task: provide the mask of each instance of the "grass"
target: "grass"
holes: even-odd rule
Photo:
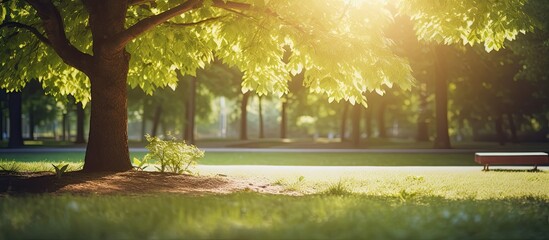
[[[227,195],[208,195],[198,196],[169,194],[151,195],[54,195],[0,196],[0,239],[75,239],[183,239],[211,238],[238,239],[411,239],[549,239],[549,171],[527,172],[523,170],[481,172],[481,168],[443,167],[394,167],[399,164],[409,166],[474,165],[471,154],[346,154],[252,153],[207,153],[198,169],[202,175],[224,174],[233,177],[251,178],[260,177],[287,190],[308,193],[304,196],[263,195],[255,193],[238,193]],[[16,161],[0,161],[0,167],[17,171],[53,171],[52,163],[58,164],[54,157],[65,161],[75,155],[65,153],[60,155],[41,154],[42,161],[31,162],[40,156],[25,158],[16,157]],[[81,168],[81,159],[69,162],[72,170]],[[242,164],[256,166],[209,166],[213,165]],[[260,165],[284,165],[283,162],[295,165],[273,167]],[[336,167],[308,166],[313,165],[348,165]],[[360,165],[370,165],[378,167],[360,167]]]
[[[283,165],[306,166],[473,166],[477,164],[473,162],[474,156],[470,153],[445,153],[441,154],[407,153],[246,153],[230,152],[226,153],[220,152],[206,152],[204,159],[200,160],[198,164],[211,165]],[[79,163],[83,161],[84,157],[84,152],[68,152],[64,153],[54,152],[46,152],[42,153],[0,153],[0,159],[9,160],[20,162],[60,161]],[[147,153],[141,152],[132,152],[130,158],[136,157],[141,159]]]
[[[240,193],[222,196],[193,196],[171,195],[143,196],[53,196],[3,197],[0,203],[0,239],[48,239],[52,238],[79,239],[251,239],[438,239],[547,239],[549,232],[548,224],[549,206],[546,199],[524,197],[499,200],[451,200],[434,197],[423,197],[405,201],[396,197],[358,195],[354,194],[345,196],[315,195],[299,197],[264,195],[249,193]]]

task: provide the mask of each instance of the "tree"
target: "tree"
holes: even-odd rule
[[[53,92],[59,94],[72,94],[81,101],[91,98],[90,130],[83,171],[123,171],[131,169],[127,140],[127,84],[141,87],[148,93],[159,87],[168,86],[175,88],[177,78],[172,70],[179,69],[185,74],[194,75],[197,69],[212,61],[215,55],[225,63],[240,68],[244,73],[242,87],[245,92],[254,89],[260,93],[274,93],[281,95],[288,90],[286,85],[291,73],[295,75],[305,69],[305,84],[316,92],[328,94],[331,101],[347,100],[352,103],[364,103],[364,91],[396,83],[409,90],[413,78],[406,60],[393,54],[390,43],[383,34],[383,28],[391,19],[390,13],[385,10],[385,1],[344,2],[336,1],[262,1],[236,2],[220,0],[188,0],[183,2],[128,0],[91,0],[54,2],[50,0],[13,0],[1,3],[2,54],[0,76],[2,87],[14,91],[19,90],[31,78],[37,78]],[[423,0],[410,1],[402,3],[402,9],[414,17],[421,38],[440,40],[451,43],[461,40],[472,43],[484,42],[487,49],[498,48],[505,38],[512,38],[521,31],[530,27],[527,16],[522,13],[523,0],[498,1],[493,3],[461,2],[439,5]],[[286,65],[282,60],[284,45],[290,45],[293,53]],[[27,67],[19,67],[19,63],[26,63]],[[477,16],[485,17],[474,21]],[[168,41],[172,47],[166,48]]]

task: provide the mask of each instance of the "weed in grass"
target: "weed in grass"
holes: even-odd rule
[[[69,166],[69,164],[60,164],[56,165],[52,164],[52,165],[54,168],[56,176],[57,179],[61,178],[63,174],[67,171],[67,169]]]
[[[141,160],[138,158],[134,157],[132,163],[133,167],[138,171],[143,171],[147,166],[147,159],[145,158],[142,160]]]
[[[340,180],[337,182],[329,185],[327,189],[320,193],[324,195],[339,196],[343,196],[353,194],[352,187],[346,182],[342,180]]]
[[[303,176],[299,176],[296,181],[285,185],[285,190],[288,191],[294,191],[298,192],[302,190],[304,183],[305,177]]]

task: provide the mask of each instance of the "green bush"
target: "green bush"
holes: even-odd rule
[[[189,167],[196,164],[198,160],[204,157],[204,152],[193,145],[188,145],[183,141],[177,141],[174,137],[170,140],[162,140],[157,137],[153,137],[146,134],[146,138],[149,143],[146,147],[149,151],[145,156],[142,162],[147,162],[151,160],[156,160],[160,166],[156,168],[161,172],[186,173],[192,174]]]

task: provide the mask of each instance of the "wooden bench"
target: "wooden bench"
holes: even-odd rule
[[[484,166],[483,171],[489,171],[489,165],[534,165],[534,170],[537,170],[537,166],[544,164],[549,164],[549,157],[547,153],[541,152],[488,152],[484,153],[475,153],[475,162],[476,162]]]

